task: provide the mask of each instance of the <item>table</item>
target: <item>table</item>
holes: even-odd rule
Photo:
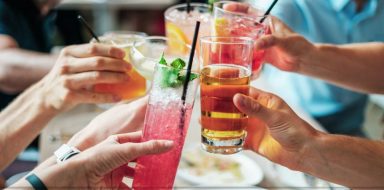
[[[73,9],[80,10],[93,10],[93,17],[95,24],[95,29],[96,33],[101,34],[105,33],[105,32],[118,29],[117,19],[118,17],[118,11],[123,9],[128,10],[161,10],[165,9],[169,6],[176,3],[178,0],[63,0],[57,8],[63,10],[69,10]]]

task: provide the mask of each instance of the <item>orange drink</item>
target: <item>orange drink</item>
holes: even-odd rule
[[[147,91],[147,80],[141,75],[137,71],[135,67],[126,73],[129,76],[129,80],[125,82],[121,83],[113,84],[98,84],[94,86],[94,91],[104,93],[112,93],[117,95],[124,100],[132,100],[145,95]],[[126,53],[125,61],[131,62],[129,56],[130,50],[133,45],[134,41],[139,41],[144,39],[145,35],[144,33],[126,32],[112,32],[100,37],[101,43],[109,44],[124,49]]]
[[[201,121],[202,127],[201,131],[202,141],[202,146],[206,151],[214,153],[229,154],[235,153],[241,150],[246,136],[245,128],[248,121],[248,117],[237,109],[233,102],[233,96],[239,92],[248,96],[251,73],[253,42],[251,38],[240,38],[230,37],[226,38],[214,37],[205,37],[201,39],[201,58],[203,66],[200,77],[201,81]]]

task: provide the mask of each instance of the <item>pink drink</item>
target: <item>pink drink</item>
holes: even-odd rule
[[[266,34],[270,33],[269,30],[269,26],[264,24],[255,24],[254,20],[243,19],[241,18],[237,18],[231,21],[230,36],[235,36],[239,37],[244,36],[250,37],[255,40],[259,39],[261,37]],[[253,55],[253,59],[252,70],[254,71],[258,71],[261,67],[262,62],[264,57],[265,51],[262,51],[255,49]]]
[[[174,141],[175,145],[171,151],[160,155],[146,156],[139,158],[136,166],[133,187],[136,189],[172,189],[184,142],[189,124],[192,108],[192,106],[187,106],[184,121],[184,127],[179,127],[182,105],[178,102],[173,102],[167,105],[158,104],[150,105],[147,111],[148,116],[145,120],[145,124],[143,141],[147,141],[153,139],[165,139]]]
[[[233,12],[225,10],[224,7],[228,4],[232,4],[237,3],[230,1],[220,1],[215,3],[214,12],[214,17],[212,26],[212,32],[214,36],[225,37],[249,37],[256,40],[265,35],[271,33],[269,26],[271,21],[269,17],[263,16],[264,12],[253,8],[251,12],[247,13],[239,12]],[[253,55],[253,59],[252,70],[254,77],[257,76],[260,71],[265,52],[255,49]],[[263,23],[259,22],[264,18],[265,18]]]
[[[170,140],[174,142],[174,146],[173,149],[166,153],[155,155],[145,156],[138,158],[133,181],[133,189],[172,189],[176,174],[184,142],[189,125],[194,99],[196,89],[198,82],[197,78],[189,83],[186,99],[184,106],[181,98],[183,87],[181,86],[176,87],[174,86],[161,86],[170,78],[167,78],[169,71],[173,71],[170,67],[157,64],[155,73],[144,123],[144,128],[142,141],[154,140],[155,139]]]

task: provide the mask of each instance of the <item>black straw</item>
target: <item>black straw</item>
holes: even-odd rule
[[[193,39],[192,44],[190,55],[188,63],[187,68],[186,78],[183,85],[183,90],[181,99],[182,101],[182,106],[180,114],[179,127],[181,129],[183,129],[185,124],[185,116],[186,108],[185,108],[187,89],[188,91],[188,85],[190,80],[192,65],[194,57],[197,41],[200,26],[200,22],[198,20],[196,23],[194,35]],[[181,130],[181,133],[184,133],[184,130]],[[183,137],[183,135],[180,135],[180,137]]]
[[[191,9],[191,4],[190,0],[187,0],[187,13],[190,13]]]
[[[182,99],[183,104],[185,104],[186,96],[187,91],[189,82],[190,81],[191,71],[193,61],[198,37],[200,25],[200,21],[197,21],[196,23],[192,45],[189,59],[188,63],[187,68],[186,78],[183,85],[183,91],[181,99]]]
[[[77,15],[79,16],[77,17],[80,23],[84,24],[83,25],[96,41],[100,43],[100,41],[96,34],[95,33],[89,25],[81,15]]]
[[[272,4],[270,5],[268,9],[265,13],[263,17],[259,22],[259,23],[263,23],[266,18],[266,16],[268,16],[273,8],[276,4],[278,1],[279,0],[274,0]]]

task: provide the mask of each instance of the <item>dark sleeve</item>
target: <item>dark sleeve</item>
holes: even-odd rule
[[[18,23],[13,23],[12,20],[13,15],[11,9],[2,1],[0,1],[0,34],[10,35],[12,36],[13,27]]]

